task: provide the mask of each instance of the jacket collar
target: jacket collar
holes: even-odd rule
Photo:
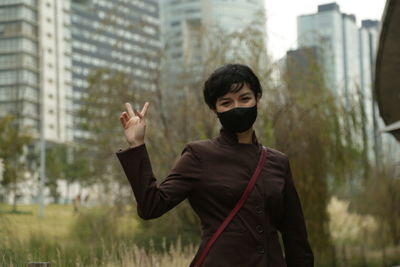
[[[231,145],[239,145],[252,146],[256,146],[256,147],[260,146],[256,135],[254,130],[253,129],[252,140],[252,144],[243,144],[238,142],[238,139],[236,134],[227,130],[226,129],[222,127],[220,130],[220,133],[218,137],[217,136],[217,141],[224,144]]]

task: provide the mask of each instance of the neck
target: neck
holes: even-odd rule
[[[253,129],[251,126],[251,128],[247,130],[244,132],[240,133],[236,133],[238,139],[238,143],[248,144],[252,144],[252,141]]]

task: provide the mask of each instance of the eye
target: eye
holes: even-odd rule
[[[250,97],[245,97],[243,98],[241,99],[243,100],[250,100]]]
[[[221,105],[226,106],[230,103],[228,102],[222,102]]]

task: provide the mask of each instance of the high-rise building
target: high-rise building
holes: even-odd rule
[[[18,126],[23,128],[32,127],[35,141],[39,140],[42,124],[45,141],[54,143],[77,142],[84,133],[77,125],[77,119],[73,114],[80,106],[80,100],[87,85],[87,79],[90,72],[100,67],[126,72],[140,83],[141,88],[153,90],[155,86],[153,77],[150,77],[154,69],[158,69],[158,52],[160,47],[159,18],[158,0],[0,0],[0,118],[9,114],[17,115]],[[39,151],[38,141],[28,148]],[[34,185],[22,186],[28,190],[34,190]],[[29,182],[36,183],[34,178]]]
[[[298,48],[316,46],[320,48],[322,54],[326,76],[325,76],[327,84],[336,94],[342,96],[354,93],[355,87],[355,83],[359,81],[360,77],[359,36],[359,30],[357,26],[355,16],[341,13],[339,7],[336,3],[332,3],[318,6],[318,12],[314,14],[298,16]]]
[[[80,109],[80,100],[88,84],[87,80],[89,73],[99,68],[107,68],[114,71],[122,71],[128,73],[144,89],[154,89],[154,70],[157,69],[160,45],[159,18],[159,8],[157,0],[72,0],[71,8],[72,24],[72,55],[73,77],[73,104],[70,111]],[[79,118],[74,117],[74,140],[80,140],[86,133],[77,127]]]
[[[73,112],[79,108],[80,99],[86,86],[89,73],[98,68],[104,67],[129,73],[144,88],[154,89],[151,74],[157,67],[160,42],[158,1],[144,0],[68,0],[62,1],[40,0],[0,0],[0,117],[10,114],[17,115],[20,127],[32,127],[35,138],[39,136],[41,124],[41,110],[43,110],[44,139],[55,142],[75,141],[83,134],[78,127]]]
[[[20,127],[31,127],[34,136],[39,137],[42,109],[43,117],[44,135],[46,139],[54,141],[65,141],[71,138],[66,130],[66,126],[70,121],[64,112],[67,105],[66,98],[71,86],[70,37],[68,17],[69,7],[69,1],[3,0],[0,3],[0,116],[2,117],[8,114],[13,114],[17,116]]]
[[[242,30],[246,27],[252,25],[256,20],[263,21],[261,24],[265,25],[264,10],[264,0],[193,0],[189,1],[183,0],[161,0],[162,41],[164,48],[166,64],[168,71],[174,70],[172,74],[177,75],[183,65],[190,66],[197,70],[201,70],[204,58],[207,53],[207,48],[204,44],[204,36],[218,30],[226,34]],[[266,31],[263,25],[261,30]]]
[[[318,55],[321,57],[325,80],[328,88],[330,88],[335,95],[345,100],[345,105],[348,106],[351,98],[359,98],[362,102],[366,116],[366,120],[364,125],[368,134],[367,141],[370,148],[370,158],[376,158],[380,157],[379,149],[380,149],[382,142],[388,145],[392,144],[394,140],[382,140],[378,132],[382,125],[382,121],[378,116],[377,107],[373,98],[373,78],[379,31],[379,22],[374,20],[364,20],[359,28],[355,16],[347,14],[341,12],[338,4],[334,3],[319,5],[317,13],[299,16],[297,20],[298,36],[298,45],[299,49],[307,47],[318,47],[319,51]]]

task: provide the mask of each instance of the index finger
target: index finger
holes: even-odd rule
[[[127,109],[130,116],[130,117],[134,117],[135,116],[132,108],[130,104],[131,103],[126,102],[128,103],[125,103],[125,105]]]
[[[149,102],[146,102],[141,112],[141,115],[144,117],[146,114],[149,106]]]

